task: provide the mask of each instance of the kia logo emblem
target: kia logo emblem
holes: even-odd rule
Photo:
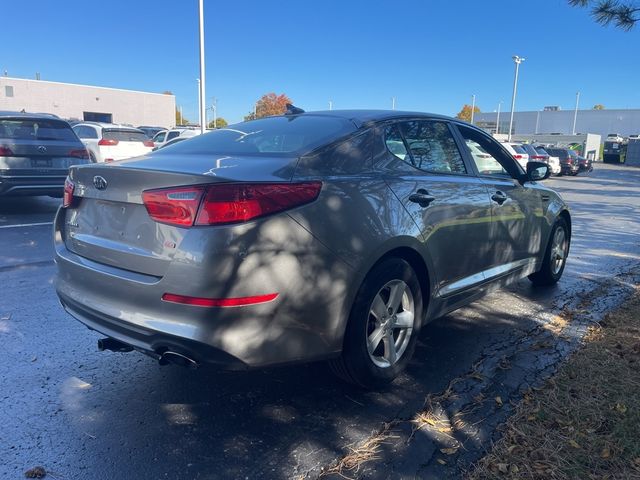
[[[93,183],[96,189],[100,190],[104,190],[106,189],[108,184],[107,183],[106,179],[103,177],[98,175],[93,177]]]
[[[45,146],[41,145],[42,146],[38,146],[37,148],[39,152],[46,152],[47,150],[47,148]]]

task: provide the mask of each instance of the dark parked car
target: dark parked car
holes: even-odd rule
[[[194,367],[206,363],[239,368],[328,359],[338,375],[362,386],[375,387],[395,379],[411,359],[419,330],[428,322],[473,301],[491,289],[527,276],[536,285],[551,285],[561,278],[569,249],[572,219],[562,198],[540,182],[549,176],[549,165],[529,161],[526,173],[504,147],[483,131],[455,119],[433,115],[392,111],[334,111],[270,117],[221,128],[136,159],[72,168],[67,183],[68,195],[55,220],[56,288],[63,307],[78,320],[106,336],[98,347],[118,351],[139,350],[161,361]],[[468,144],[484,155],[474,156]]]
[[[580,170],[580,165],[578,156],[576,152],[567,148],[548,147],[544,149],[552,156],[558,157],[560,161],[561,171],[561,175],[572,175],[574,176],[578,174]]]
[[[578,155],[579,171],[582,172],[588,172],[586,173],[593,171],[593,164],[592,160]]]
[[[90,163],[89,154],[68,123],[53,115],[0,111],[0,195],[47,195],[61,197],[69,167],[82,164]]]
[[[140,126],[136,128],[140,130],[141,130],[146,134],[148,138],[153,139],[154,136],[159,132],[167,130],[167,129],[162,127],[144,126]]]

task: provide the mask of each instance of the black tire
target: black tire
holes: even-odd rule
[[[93,152],[89,151],[90,161],[93,163],[97,163],[97,161],[95,155],[94,156]]]
[[[413,354],[417,338],[422,321],[423,303],[421,287],[414,270],[405,260],[398,258],[388,258],[379,263],[370,271],[360,288],[353,304],[344,337],[342,355],[329,363],[333,372],[343,379],[364,388],[373,389],[381,387],[391,382],[405,369]],[[406,292],[411,292],[402,295],[401,304],[393,315],[388,315],[386,325],[394,319],[404,313],[405,299],[407,306],[411,305],[411,296],[413,305],[413,328],[397,327],[390,328],[395,350],[395,341],[406,346],[394,363],[384,367],[376,364],[372,358],[377,350],[370,354],[368,347],[368,338],[372,329],[382,329],[373,312],[375,300],[379,293],[382,299],[389,284],[395,282]],[[388,336],[381,337],[378,345],[386,352]],[[386,307],[392,303],[389,297]]]
[[[570,246],[570,233],[567,222],[562,216],[556,219],[552,228],[548,243],[545,252],[541,269],[539,271],[528,276],[529,280],[536,286],[548,286],[556,284],[562,276],[566,263],[566,259],[568,255]],[[558,229],[563,229],[566,245],[564,249],[564,257],[560,268],[554,267],[555,259],[551,257],[554,249],[554,241]]]

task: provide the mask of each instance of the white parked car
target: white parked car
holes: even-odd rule
[[[144,155],[152,151],[153,147],[153,143],[146,135],[143,131],[135,128],[113,124],[93,122],[85,122],[76,124],[72,128],[76,134],[84,144],[89,152],[92,161],[97,162],[111,162],[128,158]]]
[[[510,143],[506,142],[502,144],[511,154],[525,170],[529,160],[529,156],[521,145],[516,143]]]
[[[618,133],[609,133],[607,136],[605,141],[610,142],[623,142],[624,140],[624,138]]]
[[[184,127],[178,127],[157,133],[153,138],[154,147],[159,148],[163,146],[168,142],[178,137],[193,137],[198,135],[201,133],[199,129],[188,128]]]
[[[549,164],[552,175],[560,175],[561,171],[560,161],[559,157],[550,155],[543,147],[534,147],[538,155],[544,156],[548,157],[544,161]]]

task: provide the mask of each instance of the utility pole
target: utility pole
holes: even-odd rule
[[[473,126],[474,118],[475,104],[476,98],[475,94],[473,95],[472,96],[472,102],[471,113],[470,122]]]
[[[396,97],[394,96],[395,97],[391,97],[392,103],[392,110],[395,110],[396,106]]]
[[[518,77],[519,69],[519,65],[526,59],[515,55],[512,58],[515,64],[515,72],[512,99],[510,117],[508,136],[508,141],[511,141],[513,126],[513,121],[517,90]]]
[[[217,101],[216,97],[213,97],[212,99],[212,103],[213,119],[214,129],[218,128],[217,127]]]
[[[182,110],[182,106],[179,107],[180,121],[180,125],[183,125],[184,123],[183,115]]]
[[[499,134],[499,124],[501,108],[502,101],[501,100],[498,104],[497,114],[496,123],[496,132],[495,130],[496,135]]]
[[[579,90],[576,94],[576,101],[574,113],[573,123],[572,130],[572,134],[575,135],[576,133],[576,126],[579,103],[580,94]]]
[[[199,89],[200,105],[199,103],[200,117],[201,133],[205,133],[206,129],[205,121],[206,123],[205,90],[205,58],[204,35],[204,19],[203,6],[204,0],[199,0],[199,32],[200,54],[200,68]]]

